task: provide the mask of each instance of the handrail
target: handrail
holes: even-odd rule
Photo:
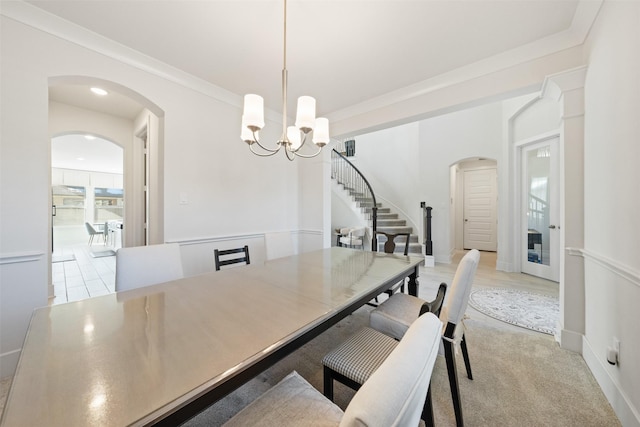
[[[369,182],[359,170],[348,159],[335,149],[332,149],[332,166],[331,177],[335,179],[339,183],[361,194],[366,198],[371,199],[372,205],[372,209],[370,218],[372,221],[372,251],[377,251],[377,239],[376,235],[377,227],[377,203],[375,195]]]

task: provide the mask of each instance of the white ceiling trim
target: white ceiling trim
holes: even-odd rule
[[[21,23],[66,41],[70,42],[159,77],[240,109],[242,108],[243,97],[148,56],[78,25],[22,1],[2,2],[0,14]],[[265,115],[271,120],[281,122],[281,114],[274,111],[265,111]]]
[[[414,98],[448,87],[506,69],[567,49],[583,44],[599,12],[603,0],[582,0],[578,5],[571,27],[566,30],[518,47],[502,53],[442,74],[415,84],[331,113],[327,115],[328,119],[333,122],[341,121]]]
[[[583,43],[601,7],[603,0],[580,0],[570,28],[560,33],[533,42],[528,44],[406,87],[326,115],[332,121],[340,121],[430,93],[437,90],[515,66]],[[0,14],[34,28],[116,60],[240,109],[242,105],[242,96],[210,83],[123,45],[22,1],[2,2]],[[266,109],[265,113],[268,120],[280,123],[282,113]]]

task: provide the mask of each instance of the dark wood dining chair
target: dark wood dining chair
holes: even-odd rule
[[[223,266],[240,263],[250,264],[250,260],[249,249],[247,245],[241,248],[222,250],[214,249],[215,270],[218,271]],[[241,254],[243,255],[230,257],[231,255],[235,255],[237,254]]]
[[[397,233],[393,234],[380,231],[376,231],[376,235],[383,235],[386,237],[386,241],[384,243],[384,249],[383,249],[385,253],[394,253],[397,244],[394,240],[398,237],[405,237],[404,248],[403,254],[406,256],[408,255],[410,239],[410,233]]]
[[[404,248],[403,254],[406,256],[408,255],[410,239],[410,233],[388,233],[380,231],[376,231],[376,235],[384,235],[386,239],[384,243],[384,249],[383,249],[385,253],[394,253],[397,245],[395,239],[399,237],[405,237]],[[400,289],[401,292],[404,292],[405,286],[405,281],[403,280],[385,292],[390,296],[396,291]]]

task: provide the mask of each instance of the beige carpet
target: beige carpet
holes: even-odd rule
[[[580,355],[562,350],[552,337],[542,334],[521,333],[495,328],[490,323],[480,320],[468,319],[467,324],[467,337],[474,380],[467,380],[462,359],[458,357],[458,368],[465,422],[468,426],[620,426],[618,420]],[[322,371],[321,360],[324,354],[368,321],[368,308],[362,308],[329,330],[185,424],[185,426],[218,426],[294,369],[319,390],[322,390]],[[432,386],[436,427],[456,426],[444,360],[439,356],[432,379]],[[335,384],[336,403],[344,409],[355,392],[339,384]],[[379,403],[384,405],[384,395]]]

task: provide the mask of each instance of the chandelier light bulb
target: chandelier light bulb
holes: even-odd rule
[[[313,134],[313,142],[319,147],[323,147],[330,141],[329,130],[329,122],[327,118],[317,118],[315,122],[315,126]]]
[[[243,115],[246,126],[253,131],[261,130],[264,126],[264,102],[261,96],[254,94],[247,94],[244,98],[244,110]]]
[[[258,136],[258,131],[253,132],[248,128],[245,116],[243,114],[242,118],[241,133],[241,139],[245,142],[250,145],[254,143],[254,133],[255,135],[255,140],[259,139]]]
[[[316,102],[314,98],[310,96],[302,96],[298,98],[296,119],[295,126],[303,132],[307,133],[312,130],[315,124]]]
[[[296,150],[300,148],[301,144],[301,139],[300,130],[294,126],[289,126],[287,129],[287,138],[289,141],[291,145],[291,149],[295,151]]]

